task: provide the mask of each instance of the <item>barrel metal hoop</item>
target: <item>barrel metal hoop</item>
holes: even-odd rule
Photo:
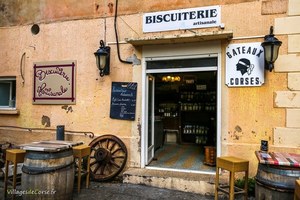
[[[272,185],[267,182],[264,181],[259,179],[256,176],[255,181],[256,179],[256,184],[260,185],[261,186],[269,189],[275,191],[284,192],[293,193],[294,191],[293,189],[284,187],[282,187],[284,186],[280,187],[276,185]]]
[[[69,168],[67,167],[73,168],[71,167],[75,165],[75,162],[71,162],[71,163],[66,165],[54,167],[38,168],[40,167],[32,167],[24,165],[23,164],[22,171],[22,172],[27,174],[34,175],[49,173],[50,173],[61,170],[65,168]]]
[[[272,167],[269,165],[265,165],[261,164],[260,163],[259,168],[266,172],[275,174],[280,175],[282,175],[290,177],[294,177],[298,178],[300,173],[300,169],[296,168],[293,168],[293,170],[289,169],[291,168],[286,168]],[[296,172],[298,173],[295,173]]]
[[[259,164],[257,174],[255,178],[257,183],[260,185],[262,185],[267,188],[277,191],[286,191],[290,192],[294,191],[294,182],[289,181],[291,182],[280,181],[277,179],[284,178],[289,178],[288,180],[292,179],[291,180],[299,178],[300,172],[300,170],[289,167],[286,167],[282,168],[278,166]],[[271,177],[268,176],[273,175],[272,178],[277,177],[273,180]]]
[[[55,159],[62,158],[74,155],[72,150],[65,150],[67,151],[51,152],[44,152],[32,151],[28,151],[25,156],[25,158],[37,160],[42,160]]]

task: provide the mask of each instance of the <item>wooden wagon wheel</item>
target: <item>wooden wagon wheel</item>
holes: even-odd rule
[[[127,149],[124,143],[117,137],[113,135],[103,135],[96,138],[88,145],[91,146],[91,149],[90,170],[91,178],[96,181],[105,181],[110,180],[117,176],[121,172],[125,166],[127,159]]]

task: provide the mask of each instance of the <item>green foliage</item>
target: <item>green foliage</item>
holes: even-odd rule
[[[250,196],[254,197],[255,195],[255,178],[248,178],[248,196]],[[235,186],[240,188],[244,188],[245,181],[244,177],[243,179],[237,179],[235,182]]]

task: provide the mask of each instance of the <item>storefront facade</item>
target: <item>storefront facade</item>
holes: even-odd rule
[[[300,14],[300,5],[297,0],[230,0],[226,1],[204,1],[200,2],[184,1],[176,3],[168,3],[141,1],[138,7],[135,1],[119,1],[117,21],[115,17],[116,1],[84,1],[84,3],[69,1],[54,4],[49,1],[45,4],[24,2],[18,7],[6,2],[1,3],[7,12],[2,15],[0,32],[1,38],[0,82],[2,89],[9,87],[9,103],[0,106],[0,143],[9,142],[16,145],[38,140],[55,139],[55,127],[63,124],[67,130],[65,140],[81,140],[88,144],[96,137],[106,134],[112,134],[118,137],[126,144],[128,151],[128,159],[126,168],[173,169],[185,172],[206,173],[214,173],[214,168],[204,169],[194,168],[190,165],[185,169],[167,166],[150,165],[152,161],[158,158],[156,154],[165,143],[188,144],[192,146],[216,146],[216,156],[229,155],[250,159],[250,176],[254,177],[257,167],[257,160],[254,152],[260,149],[261,140],[268,141],[270,151],[299,152],[300,122],[299,54],[300,50],[299,38],[300,30],[296,25]],[[63,75],[56,71],[64,80],[72,81],[73,88],[59,89],[59,92],[73,91],[70,101],[43,101],[34,96],[37,87],[36,82],[37,67],[48,62],[73,65],[75,70]],[[270,26],[274,26],[275,36],[283,42],[273,71],[261,70],[252,79],[250,75],[253,69],[238,70],[239,77],[229,75],[230,59],[236,56],[238,60],[232,63],[251,61],[263,55],[260,45],[270,30]],[[134,117],[129,119],[112,117],[112,84],[117,82],[126,83],[134,83],[136,91]],[[100,39],[104,41],[106,46],[110,46],[110,74],[101,77],[97,68],[94,53],[99,46]],[[160,24],[171,21],[188,21],[188,18],[200,20],[191,27]],[[154,122],[159,120],[164,121],[163,128],[159,129]],[[179,77],[177,82],[168,80],[168,76]],[[174,126],[166,127],[166,119],[170,119]],[[210,98],[204,102],[200,99],[204,96]],[[34,29],[32,24],[38,24],[39,30]],[[11,13],[20,13],[18,18]],[[121,59],[131,61],[124,64]],[[162,135],[156,136],[158,129]],[[204,19],[209,19],[204,23],[200,21]]]

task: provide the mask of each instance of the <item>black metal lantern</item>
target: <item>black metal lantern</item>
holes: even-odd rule
[[[103,77],[105,75],[109,75],[110,71],[110,47],[105,45],[103,40],[100,40],[100,46],[99,48],[94,54],[96,58],[96,61],[97,67],[100,71],[100,76]]]
[[[274,63],[278,57],[279,49],[280,45],[281,47],[282,42],[280,41],[275,37],[274,38],[273,30],[273,26],[271,26],[270,29],[270,34],[265,36],[264,38],[264,42],[261,44],[264,49],[265,61],[265,69],[270,71],[270,72],[272,71],[274,67]]]

